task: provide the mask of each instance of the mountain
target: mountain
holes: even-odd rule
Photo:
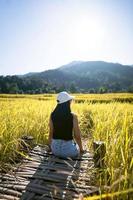
[[[20,75],[16,75],[21,78],[22,77],[29,77],[33,75],[39,73],[37,72],[30,72],[28,73],[27,73],[23,75],[24,74]]]
[[[67,90],[73,92],[118,92],[133,91],[133,68],[132,66],[124,65],[117,63],[112,63],[101,61],[74,61],[66,65],[64,65],[56,69],[35,73],[29,73],[17,78],[21,80],[23,87],[20,89],[25,92],[24,93],[28,91],[28,93],[33,93],[54,92],[58,92],[63,90]]]
[[[118,63],[110,63],[102,61],[90,61],[86,62],[72,64],[71,63],[67,65],[63,66],[59,68],[61,71],[69,73],[73,73],[73,74],[85,77],[87,77],[91,75],[98,75],[102,73],[109,73],[115,76],[127,76],[127,78],[132,76],[133,74],[131,67],[131,66],[122,65]],[[130,73],[131,71],[131,75]]]
[[[39,73],[33,75],[30,77],[34,77],[43,79],[58,86],[59,87],[63,84],[67,88],[71,86],[72,84],[76,87],[83,90],[88,90],[91,88],[108,87],[112,90],[113,85],[117,85],[117,88],[120,89],[122,88],[126,90],[129,86],[133,85],[133,70],[132,66],[122,65],[118,63],[110,63],[102,61],[89,61],[85,62],[79,61],[74,61],[69,64],[65,65],[53,70],[49,70]]]

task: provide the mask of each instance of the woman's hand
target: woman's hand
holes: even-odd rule
[[[53,151],[51,149],[51,145],[49,145],[49,152]]]
[[[51,147],[48,143],[47,148],[47,152],[51,152]]]
[[[86,150],[82,149],[80,150],[80,154],[82,154],[86,153]]]

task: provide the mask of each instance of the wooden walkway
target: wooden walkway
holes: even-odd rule
[[[88,152],[76,159],[62,159],[56,157],[46,150],[46,146],[42,146],[38,145],[32,150],[30,152],[28,157],[23,159],[23,162],[19,166],[15,167],[8,173],[0,176],[0,199],[7,200],[48,200],[52,199],[59,200],[69,200],[78,199],[81,194],[84,196],[88,196],[99,193],[99,189],[97,187],[93,186],[93,182],[95,178],[95,173],[93,159],[93,155]]]

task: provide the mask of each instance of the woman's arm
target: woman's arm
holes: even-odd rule
[[[48,144],[50,146],[52,141],[53,135],[53,123],[51,118],[50,116],[49,123],[49,131]]]
[[[83,148],[81,138],[81,134],[80,130],[77,116],[74,114],[73,115],[73,123],[74,137],[79,147],[80,151],[81,154],[83,152]]]

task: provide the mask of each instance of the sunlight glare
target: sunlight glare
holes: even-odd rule
[[[100,47],[103,43],[105,33],[104,29],[100,24],[98,21],[90,19],[91,20],[87,20],[83,19],[85,20],[78,21],[78,23],[73,25],[71,33],[71,38],[72,42],[77,48],[86,49],[96,49]]]

